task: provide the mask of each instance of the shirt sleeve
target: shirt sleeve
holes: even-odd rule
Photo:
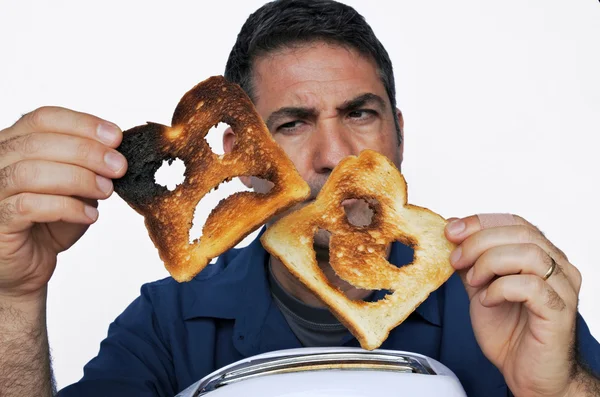
[[[176,394],[174,371],[170,353],[161,335],[148,286],[143,286],[139,297],[129,305],[126,309],[109,327],[107,338],[101,343],[98,355],[89,362],[84,368],[84,374],[81,380],[76,383],[65,388],[58,393],[58,397],[74,397],[78,396],[95,397],[109,397],[134,396],[147,397],[172,396]]]
[[[587,325],[582,316],[578,312],[577,321],[577,344],[578,358],[582,364],[588,368],[595,376],[600,377],[600,345],[596,339],[592,335]]]

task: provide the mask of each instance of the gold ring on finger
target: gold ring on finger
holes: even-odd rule
[[[552,263],[550,267],[547,271],[543,277],[543,280],[547,280],[554,272],[557,266],[557,264],[555,260],[551,257],[550,258],[552,262]]]

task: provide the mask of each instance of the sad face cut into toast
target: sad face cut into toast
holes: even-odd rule
[[[149,234],[169,272],[178,282],[189,281],[213,259],[232,247],[275,215],[309,198],[310,190],[283,151],[275,142],[249,99],[240,87],[219,76],[209,78],[192,89],[183,97],[175,110],[171,127],[150,123],[124,132],[123,142],[119,148],[130,164],[126,175],[115,183],[115,191],[133,208],[144,217]],[[429,294],[441,286],[454,272],[448,258],[454,246],[444,236],[445,219],[427,209],[407,204],[407,184],[397,168],[384,156],[366,149],[358,156],[349,156],[338,164],[314,202],[284,217],[268,228],[260,240],[267,251],[281,260],[288,270],[327,305],[331,311],[359,341],[363,348],[371,350],[379,347],[392,329],[404,321]],[[268,194],[248,192],[237,193],[222,201],[214,208],[205,224],[199,241],[188,243],[194,209],[203,196],[222,182],[241,175],[260,177],[272,181],[274,186]],[[319,228],[330,232],[330,264],[339,277],[358,288],[391,291],[385,298],[376,302],[352,301],[329,282],[317,264],[312,240]],[[220,157],[213,153],[204,138],[211,127],[220,122],[228,123],[237,135],[233,151]],[[172,192],[154,182],[154,175],[164,160],[182,159],[186,165],[185,180]],[[346,217],[342,204],[346,199],[362,199],[369,202],[374,214],[369,226],[353,226]],[[414,248],[414,263],[398,268],[386,260],[386,248],[392,241],[400,241]]]
[[[128,204],[145,218],[145,225],[162,261],[173,278],[180,282],[189,281],[196,275],[214,258],[231,248],[274,215],[306,199],[310,194],[310,189],[298,173],[293,164],[274,140],[246,94],[238,85],[228,83],[222,76],[206,79],[185,94],[174,111],[171,127],[150,123],[124,131],[122,144],[117,148],[128,160],[128,170],[122,178],[114,181],[115,190]],[[214,208],[203,227],[201,238],[190,245],[189,235],[196,206],[205,195],[220,184],[238,176],[256,176],[273,182],[274,186],[267,194],[239,192],[222,201]],[[226,122],[236,134],[236,142],[231,152],[218,157],[204,139],[210,128],[220,122]],[[185,163],[185,180],[172,191],[154,181],[155,174],[165,160],[172,161],[178,157]]]

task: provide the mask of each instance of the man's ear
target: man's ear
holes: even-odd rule
[[[230,153],[233,149],[235,142],[236,136],[230,126],[224,131],[223,138],[223,145],[224,153],[226,154]],[[252,188],[251,177],[249,176],[240,176],[239,178],[244,185],[249,188]]]
[[[404,121],[402,113],[400,109],[396,108],[396,112],[398,120],[400,131],[400,143],[398,146],[398,151],[397,153],[399,161],[399,166],[401,165],[403,160],[404,144],[405,141],[404,136]]]

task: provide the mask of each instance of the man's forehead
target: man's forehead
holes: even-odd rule
[[[336,106],[359,95],[369,92],[385,96],[385,89],[379,75],[375,61],[362,55],[358,51],[342,46],[329,43],[308,43],[278,50],[262,55],[253,61],[253,90],[255,102],[258,106],[263,102],[284,102],[290,106],[299,106],[320,107],[322,101],[333,102],[339,102]]]

